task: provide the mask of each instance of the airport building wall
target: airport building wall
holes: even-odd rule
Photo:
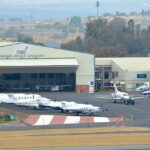
[[[110,74],[109,81],[110,79],[110,84],[114,82],[114,81],[119,85],[123,87],[128,91],[135,91],[135,88],[144,83],[145,82],[150,81],[150,68],[149,66],[150,62],[150,58],[148,57],[124,57],[122,58],[96,58],[96,68],[98,68],[98,66],[102,66],[100,67],[104,69],[102,70],[107,70],[104,68],[108,68],[109,65],[110,69]],[[105,82],[106,82],[102,77],[101,80],[97,80],[97,77],[96,79],[96,84],[100,81],[102,82],[102,86],[99,88],[103,87],[101,88],[105,87]],[[101,72],[102,76],[104,76],[104,72]],[[109,85],[108,83],[107,85]]]

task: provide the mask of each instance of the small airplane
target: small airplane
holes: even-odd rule
[[[128,93],[119,91],[117,88],[116,84],[114,82],[114,85],[115,93],[113,93],[111,94],[112,98],[99,97],[95,97],[97,98],[112,99],[113,99],[113,101],[114,103],[121,102],[125,103],[127,106],[129,104],[134,105],[135,104],[134,99],[136,99],[130,96],[129,95]]]
[[[119,91],[117,88],[116,84],[114,82],[115,93],[112,94],[112,95],[114,102],[114,103],[119,102],[124,102],[127,106],[129,104],[134,105],[134,98],[130,96],[129,95],[128,93]]]
[[[12,104],[16,102],[12,99],[12,94],[0,94],[0,103]]]
[[[76,104],[76,105],[68,107],[64,107],[64,111],[70,113],[76,113],[77,116],[80,114],[92,115],[96,113],[97,112],[102,112],[102,111],[101,107],[94,106],[90,104]],[[106,108],[105,110],[107,110]]]
[[[53,101],[51,100],[47,102],[40,102],[39,105],[41,108],[51,108],[57,110],[62,110],[60,111],[64,112],[64,108],[66,107],[70,107],[75,105],[78,103],[74,102],[62,101]]]
[[[19,106],[32,107],[35,109],[39,108],[40,107],[39,104],[40,102],[45,103],[46,103],[51,100],[48,99],[40,96],[41,95],[35,94],[13,94],[12,96],[15,101],[15,104]]]
[[[143,94],[147,97],[150,97],[150,91],[145,91],[141,93]]]
[[[138,92],[142,92],[150,89],[150,82],[145,82],[144,84],[136,88],[137,93]]]

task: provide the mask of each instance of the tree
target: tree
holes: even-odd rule
[[[97,57],[121,57],[119,56],[123,57],[127,55],[127,51],[125,47],[123,45],[119,44],[115,46],[103,47],[101,47],[93,48],[92,51],[96,56]]]
[[[32,37],[21,34],[18,34],[17,37],[17,41],[20,42],[32,44],[34,43],[34,41]]]
[[[74,50],[79,50],[83,52],[87,52],[96,54],[96,56],[100,57],[104,57],[125,56],[143,56],[147,54],[145,53],[150,53],[150,46],[149,42],[150,36],[150,27],[147,29],[142,30],[142,33],[139,25],[135,27],[134,19],[130,19],[127,23],[124,19],[117,17],[112,20],[112,21],[108,22],[108,20],[99,18],[99,19],[92,21],[88,22],[86,25],[86,31],[85,36],[82,40],[79,37],[75,40],[63,45],[63,48]]]
[[[75,17],[72,17],[69,24],[72,26],[81,27],[82,23],[81,22],[81,17],[73,16]]]

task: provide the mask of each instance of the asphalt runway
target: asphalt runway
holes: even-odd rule
[[[72,92],[47,92],[45,93],[37,93],[42,96],[58,101],[74,101],[80,103],[86,103],[98,106],[103,105],[101,106],[108,109],[108,111],[96,113],[95,116],[108,117],[122,117],[127,118],[132,120],[130,121],[124,122],[124,124],[122,125],[129,126],[135,126],[150,127],[150,98],[146,98],[138,99],[135,100],[135,105],[126,105],[122,103],[113,104],[112,100],[106,98],[110,97],[110,93],[105,93],[85,94],[79,94]],[[38,109],[40,110],[35,110],[22,107],[19,107],[14,105],[0,104],[0,108],[1,107],[21,112],[28,114],[62,114],[67,115],[59,111],[51,109],[44,110]],[[66,128],[67,127],[81,127],[100,126],[111,126],[116,124],[114,123],[100,123],[96,124],[90,124],[70,125],[64,125],[60,126],[60,124],[58,127]],[[51,126],[48,128],[55,128],[57,126]],[[98,97],[104,97],[102,98],[96,98]],[[73,114],[68,114],[71,115]],[[44,127],[47,128],[49,127]]]

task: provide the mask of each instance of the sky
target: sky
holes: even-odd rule
[[[31,5],[29,4],[33,5],[46,4],[59,4],[57,3],[62,4],[84,4],[82,5],[86,4],[84,3],[91,4],[95,1],[93,0],[0,0],[0,5],[5,5],[3,4],[8,5],[8,4],[13,5]],[[123,4],[124,4],[124,3],[129,5],[133,4],[132,5],[140,4],[146,6],[144,7],[150,6],[150,0],[100,0],[98,1],[102,4],[109,4],[107,5],[113,4],[117,4],[115,5],[120,4],[118,5]]]
[[[61,18],[75,16],[82,16],[80,17],[89,16],[95,16],[96,14],[96,1],[98,0],[0,0],[0,18],[7,18],[14,17],[29,18],[31,17],[31,13],[34,18]],[[129,13],[135,11],[140,13],[142,9],[146,10],[150,9],[150,0],[99,0],[100,4],[99,11],[100,15],[107,13],[115,14],[117,11],[122,12]]]

